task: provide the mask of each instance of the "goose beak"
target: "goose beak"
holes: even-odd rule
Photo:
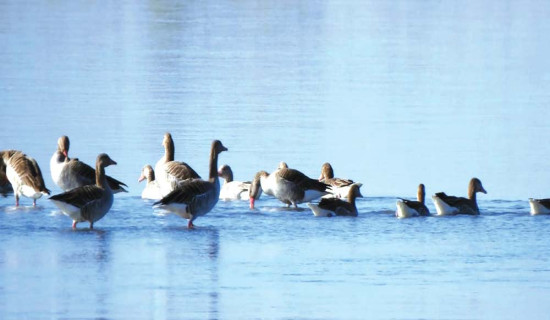
[[[141,175],[138,180],[138,183],[144,180],[145,180],[145,176],[143,175]]]

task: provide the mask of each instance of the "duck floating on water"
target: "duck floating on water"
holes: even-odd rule
[[[437,215],[447,215],[462,214],[479,215],[479,209],[477,204],[476,195],[477,192],[487,193],[481,182],[478,178],[472,178],[469,183],[468,190],[468,198],[451,196],[446,195],[444,192],[439,192],[432,196],[433,201],[436,207]]]

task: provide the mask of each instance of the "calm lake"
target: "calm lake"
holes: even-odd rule
[[[548,216],[529,216],[528,197],[550,197],[548,104],[550,100],[550,4],[538,1],[305,1],[21,1],[0,2],[0,149],[20,149],[36,159],[53,194],[62,192],[50,178],[49,161],[60,135],[71,137],[70,155],[92,165],[98,153],[106,152],[119,164],[108,168],[106,173],[128,184],[129,193],[116,195],[112,210],[89,231],[84,223],[74,232],[70,221],[44,196],[33,209],[31,200],[23,198],[18,209],[12,195],[0,199],[0,319],[70,318],[89,319],[224,319],[247,318],[292,319],[546,319],[550,313],[550,245]],[[210,142],[219,138],[230,151],[220,154],[220,164],[230,164],[237,180],[251,180],[258,170],[274,171],[280,160],[316,179],[324,162],[331,162],[337,176],[363,182],[358,218],[316,218],[304,203],[298,210],[287,209],[276,199],[264,196],[251,211],[247,202],[221,202],[207,215],[196,220],[196,230],[187,230],[187,220],[152,209],[152,202],[139,198],[144,185],[137,182],[143,164],[154,164],[163,155],[162,138],[166,131],[174,136],[176,160],[188,162],[201,176],[207,177]],[[395,219],[395,197],[413,198],[420,181],[427,186],[427,205],[433,214],[432,194],[439,191],[465,197],[470,177],[479,177],[489,194],[477,196],[482,215]]]

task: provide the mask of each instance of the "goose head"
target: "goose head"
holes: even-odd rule
[[[98,166],[104,168],[111,165],[116,165],[118,164],[107,155],[108,154],[103,153],[98,155],[96,162]]]
[[[484,188],[481,182],[478,178],[472,178],[469,184],[469,190],[470,190],[474,193],[480,192],[482,193],[487,194],[487,192]]]
[[[59,138],[57,143],[58,145],[58,151],[63,154],[66,158],[68,157],[68,153],[70,145],[69,137],[64,135]]]
[[[218,170],[218,176],[223,178],[228,182],[234,181],[233,180],[233,173],[230,166],[225,164],[221,166],[220,166]]]
[[[321,170],[321,174],[319,178],[320,182],[322,180],[330,179],[334,178],[334,175],[332,165],[331,167],[330,163],[327,162],[323,164]]]
[[[261,178],[264,177],[264,178],[268,176],[269,174],[265,171],[259,171],[255,176],[253,180],[252,181],[251,186],[249,190],[250,209],[254,209],[255,200],[259,199],[262,193],[261,184]]]
[[[155,177],[153,167],[152,169],[151,165],[145,165],[142,169],[140,177],[139,176],[138,182],[140,182],[146,179],[147,179],[148,182],[156,180],[155,179]]]

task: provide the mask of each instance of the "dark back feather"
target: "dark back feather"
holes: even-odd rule
[[[323,192],[327,191],[328,185],[324,183],[317,180],[312,179],[308,177],[304,174],[297,170],[293,169],[284,168],[279,170],[277,174],[282,178],[295,184],[299,187],[304,190],[317,190]]]
[[[95,185],[96,181],[96,176],[95,169],[85,163],[80,161],[76,158],[70,160],[70,165],[72,169],[75,173],[78,180],[81,185]],[[110,188],[115,191],[127,191],[121,186],[128,186],[122,182],[107,175],[106,174],[106,178]]]
[[[195,170],[190,167],[189,165],[184,162],[175,161],[171,161],[166,164],[165,169],[166,167],[166,172],[173,176],[179,180],[196,179],[200,179],[200,177]]]
[[[333,211],[338,215],[357,216],[357,212],[356,207],[352,204],[346,201],[336,198],[322,198],[318,205],[320,208]]]
[[[100,199],[102,197],[104,190],[94,185],[85,185],[57,195],[52,196],[48,199],[54,200],[61,201],[72,205],[78,208],[81,208],[88,203],[92,201]]]
[[[180,184],[177,188],[172,191],[167,195],[160,200],[154,203],[154,205],[159,204],[165,205],[171,203],[182,203],[189,204],[195,197],[206,193],[214,188],[214,185],[210,182],[199,179],[190,179],[192,180],[187,180]]]
[[[405,199],[401,199],[408,207],[415,210],[421,215],[430,215],[429,210],[425,205],[424,203],[417,201],[409,200]]]
[[[10,161],[11,166],[12,166],[17,174],[21,179],[22,183],[31,187],[37,192],[44,192],[48,194],[51,192],[45,187],[43,178],[39,167],[35,160],[31,158],[20,152],[16,152],[11,156]]]

